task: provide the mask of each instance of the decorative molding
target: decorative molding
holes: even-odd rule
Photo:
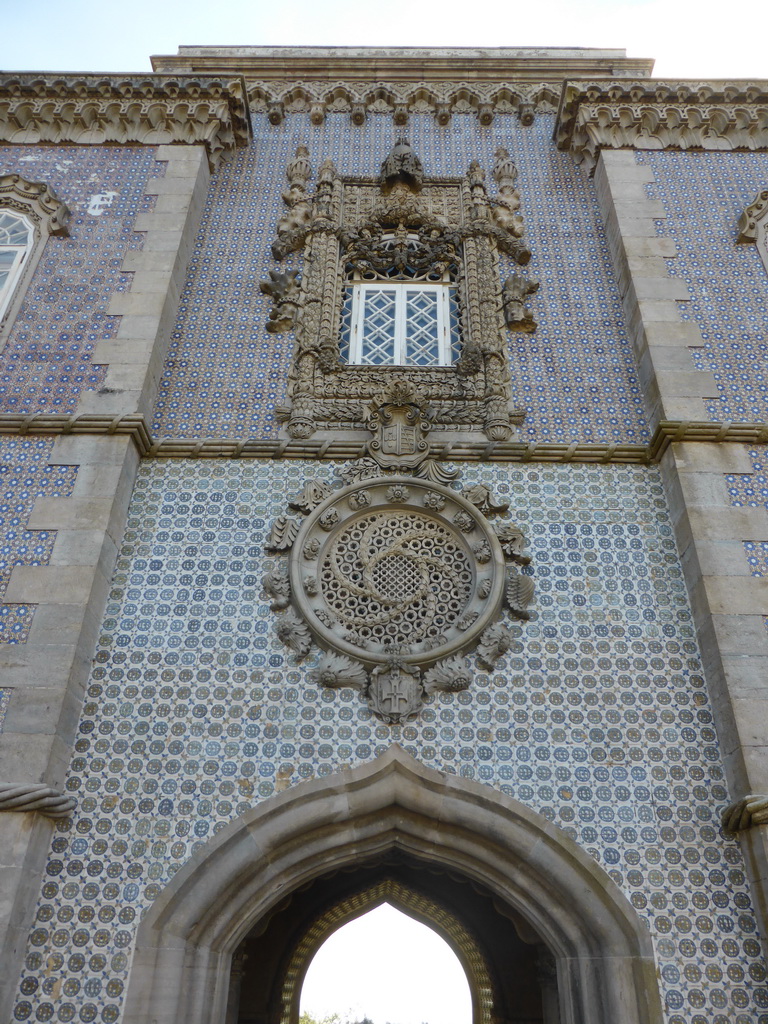
[[[576,160],[592,172],[601,148],[652,150],[670,149],[719,151],[768,149],[768,82],[724,81],[720,82],[633,80],[569,81],[563,87],[554,136],[558,148],[570,151]]]
[[[494,84],[471,82],[359,85],[339,81],[331,85],[308,81],[289,81],[281,82],[255,81],[248,84],[248,98],[252,111],[265,112],[271,124],[279,125],[288,114],[309,112],[312,124],[321,124],[329,114],[348,114],[353,125],[362,126],[369,115],[385,114],[392,116],[396,125],[405,126],[411,114],[433,116],[441,126],[449,125],[453,114],[474,115],[483,127],[490,127],[496,115],[515,114],[522,125],[529,126],[534,123],[536,113],[556,113],[561,85],[553,82]]]
[[[755,243],[767,271],[768,271],[768,188],[760,191],[752,203],[744,209],[739,221],[737,244]]]
[[[287,210],[279,222],[272,254],[279,260],[304,248],[304,271],[298,301],[295,275],[275,275],[261,287],[275,299],[267,329],[294,326],[296,339],[286,402],[275,411],[292,439],[307,439],[318,430],[364,429],[370,403],[391,375],[394,367],[350,364],[343,362],[339,341],[345,298],[359,280],[438,280],[450,272],[456,289],[461,325],[461,354],[453,366],[399,367],[397,372],[418,388],[431,408],[431,424],[444,430],[471,431],[495,441],[509,440],[525,412],[513,407],[498,260],[499,251],[525,266],[532,255],[525,242],[514,164],[505,148],[498,148],[493,171],[499,194],[487,194],[483,169],[473,160],[464,179],[428,178],[406,140],[400,139],[385,159],[378,179],[341,178],[329,160],[320,167],[314,194],[306,193],[311,171],[307,149],[301,145],[285,170],[290,188],[282,194]],[[533,330],[535,324],[521,301],[519,316],[527,321],[517,329]],[[527,281],[527,295],[535,288]]]
[[[75,799],[52,788],[42,784],[26,784],[0,783],[0,811],[26,812],[35,811],[47,817],[54,819],[60,819],[70,816],[76,805]]]
[[[60,237],[68,237],[69,231],[70,210],[56,195],[46,182],[30,182],[17,174],[0,175],[0,208],[14,210],[29,217],[43,235],[52,235]]]
[[[109,435],[130,436],[139,454],[146,458],[217,458],[292,459],[344,461],[361,458],[367,454],[367,443],[357,440],[241,438],[178,438],[154,439],[142,415],[111,416],[95,414],[71,415],[42,413],[29,415],[0,413],[0,435],[22,436]],[[627,443],[479,442],[462,440],[430,443],[431,462],[528,462],[614,464],[647,464],[659,461],[670,444],[680,442],[761,445],[768,444],[768,423],[701,421],[661,421],[649,445]]]
[[[418,714],[426,697],[438,691],[453,693],[469,688],[474,672],[465,655],[480,644],[480,662],[490,668],[509,646],[506,630],[498,621],[505,603],[514,618],[527,619],[534,590],[533,580],[514,568],[528,565],[523,534],[511,522],[492,526],[480,508],[487,507],[489,515],[506,513],[509,504],[497,503],[486,487],[470,487],[463,493],[439,483],[426,443],[414,446],[408,434],[399,464],[394,444],[386,458],[375,440],[369,447],[396,476],[366,456],[339,471],[344,481],[335,487],[310,479],[288,506],[306,517],[302,520],[282,515],[276,520],[266,544],[267,551],[287,555],[288,565],[279,564],[268,572],[262,584],[277,614],[274,630],[299,661],[317,644],[323,653],[311,676],[318,686],[355,688],[377,717],[389,723],[400,723]],[[413,404],[399,407],[389,403],[373,417],[380,436],[396,424],[395,440],[402,440],[400,427],[416,428]]]
[[[370,114],[390,114],[397,125],[405,125],[410,114],[432,114],[440,125],[448,125],[453,114],[473,114],[482,126],[489,126],[497,114],[515,114],[524,126],[533,123],[536,112],[555,112],[563,81],[584,78],[650,76],[654,62],[650,60],[627,58],[624,50],[516,48],[363,48],[239,47],[180,47],[178,55],[152,57],[154,70],[176,74],[242,75],[248,83],[249,101],[254,109],[264,111],[272,124],[279,124],[287,113],[308,112],[313,124],[320,124],[329,113],[347,113],[352,123],[361,126]]]
[[[768,795],[762,794],[750,794],[728,806],[721,814],[721,821],[723,830],[729,833],[735,833],[759,826],[768,825]]]
[[[157,145],[162,144],[205,144],[212,165],[216,164],[223,153],[248,144],[251,128],[244,81],[240,78],[145,76],[69,75],[43,75],[26,74],[0,76],[0,143],[11,144]]]

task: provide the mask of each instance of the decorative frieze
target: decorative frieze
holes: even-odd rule
[[[211,164],[216,164],[222,153],[247,144],[251,134],[250,119],[243,80],[238,77],[223,79],[210,77],[170,78],[166,75],[106,76],[13,75],[0,78],[0,143],[17,144],[157,145],[162,144],[205,144]]]
[[[576,160],[592,171],[601,148],[736,150],[768,149],[768,82],[719,82],[628,80],[571,81],[563,87],[555,133],[557,147],[572,152]]]
[[[483,127],[491,126],[496,114],[514,114],[525,127],[534,123],[536,113],[552,113],[556,111],[560,90],[558,85],[550,82],[504,84],[496,83],[393,83],[386,86],[340,82],[332,84],[311,81],[289,82],[252,81],[248,83],[248,98],[252,110],[266,112],[271,123],[280,124],[286,114],[309,112],[313,124],[321,124],[329,113],[348,113],[352,124],[362,126],[369,114],[390,114],[396,125],[405,126],[411,114],[432,115],[440,125],[448,125],[453,114],[473,114]]]

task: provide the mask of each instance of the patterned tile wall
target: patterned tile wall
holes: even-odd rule
[[[0,438],[0,602],[2,602],[13,567],[19,565],[46,565],[49,560],[56,535],[55,531],[31,531],[26,529],[26,523],[35,501],[38,497],[67,497],[71,494],[77,472],[76,467],[60,466],[48,466],[48,460],[54,443],[52,439],[32,439],[13,437]],[[34,612],[34,606],[0,603],[0,643],[20,643],[26,640]],[[0,699],[0,719],[3,713],[3,705]]]
[[[120,318],[105,316],[112,293],[130,288],[130,276],[119,271],[126,251],[141,247],[141,238],[131,228],[137,213],[152,206],[154,199],[143,195],[147,178],[162,173],[154,159],[155,147],[107,147],[21,146],[0,148],[0,173],[17,173],[30,180],[47,182],[72,211],[69,239],[51,238],[47,243],[7,343],[0,353],[0,411],[18,413],[73,413],[81,392],[98,388],[105,378],[106,367],[92,365],[91,354],[95,341],[115,336]]]
[[[514,116],[497,116],[491,128],[481,128],[474,116],[454,115],[450,126],[440,128],[430,115],[412,115],[407,133],[428,174],[462,176],[474,158],[491,174],[496,146],[507,145],[517,162],[523,212],[533,256],[529,270],[541,280],[540,292],[531,300],[539,325],[535,335],[510,335],[513,384],[517,401],[529,410],[521,435],[529,441],[642,441],[647,438],[636,374],[592,184],[567,154],[556,151],[552,142],[552,117],[540,116],[533,128],[522,128]],[[324,126],[312,127],[307,114],[290,114],[279,128],[268,125],[264,114],[254,113],[255,143],[222,165],[213,182],[189,272],[156,407],[154,428],[160,436],[274,436],[277,428],[271,410],[284,396],[293,336],[268,335],[264,328],[270,301],[259,292],[258,282],[276,267],[269,250],[283,206],[280,193],[285,187],[284,169],[299,143],[308,145],[315,170],[330,155],[344,174],[373,175],[392,145],[396,130],[388,116],[370,116],[364,127],[351,126],[348,113],[328,115]]]
[[[679,255],[666,263],[670,273],[688,283],[693,300],[680,304],[682,318],[695,320],[702,332],[704,347],[692,350],[693,366],[713,372],[721,397],[708,403],[708,413],[715,420],[766,421],[768,417],[768,275],[754,245],[736,245],[738,217],[768,183],[768,153],[682,153],[669,151],[639,154],[638,160],[653,167],[657,182],[648,187],[650,197],[662,200],[668,217],[658,223],[658,233],[675,238]]]
[[[332,478],[333,464],[183,461],[142,464],[104,619],[67,786],[79,801],[74,816],[56,827],[14,1017],[15,1021],[119,1021],[137,919],[192,852],[222,825],[279,789],[380,755],[394,739],[433,768],[479,780],[529,805],[564,829],[607,870],[651,927],[669,1024],[768,1024],[766,973],[739,845],[721,834],[717,817],[728,796],[688,600],[657,469],[621,466],[467,466],[463,482],[481,481],[512,502],[514,519],[528,533],[537,588],[533,621],[513,624],[515,644],[495,673],[478,672],[470,692],[433,697],[415,722],[388,728],[350,690],[322,691],[308,681],[306,671],[277,640],[259,581],[275,560],[261,554],[270,523],[308,477]]]

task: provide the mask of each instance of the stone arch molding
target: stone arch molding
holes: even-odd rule
[[[45,182],[30,182],[16,173],[0,175],[0,212],[8,212],[22,216],[31,228],[33,236],[19,274],[14,284],[10,300],[0,310],[0,349],[7,337],[24,297],[49,236],[68,237],[69,231],[70,210]]]
[[[245,936],[298,888],[329,872],[362,863],[394,849],[424,863],[436,864],[481,884],[523,916],[556,958],[561,1024],[659,1024],[663,1021],[650,936],[641,919],[605,872],[558,828],[525,806],[481,784],[426,768],[396,745],[371,763],[298,785],[262,803],[226,827],[176,874],[139,924],[123,1024],[225,1024],[232,954]]]

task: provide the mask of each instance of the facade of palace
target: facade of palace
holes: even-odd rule
[[[334,928],[385,901],[433,927],[455,949],[471,983],[474,1024],[768,1024],[768,632],[768,81],[662,81],[621,50],[509,49],[454,50],[184,47],[143,75],[3,75],[0,89],[0,1020],[137,1024],[297,1024],[300,987],[310,959]]]

